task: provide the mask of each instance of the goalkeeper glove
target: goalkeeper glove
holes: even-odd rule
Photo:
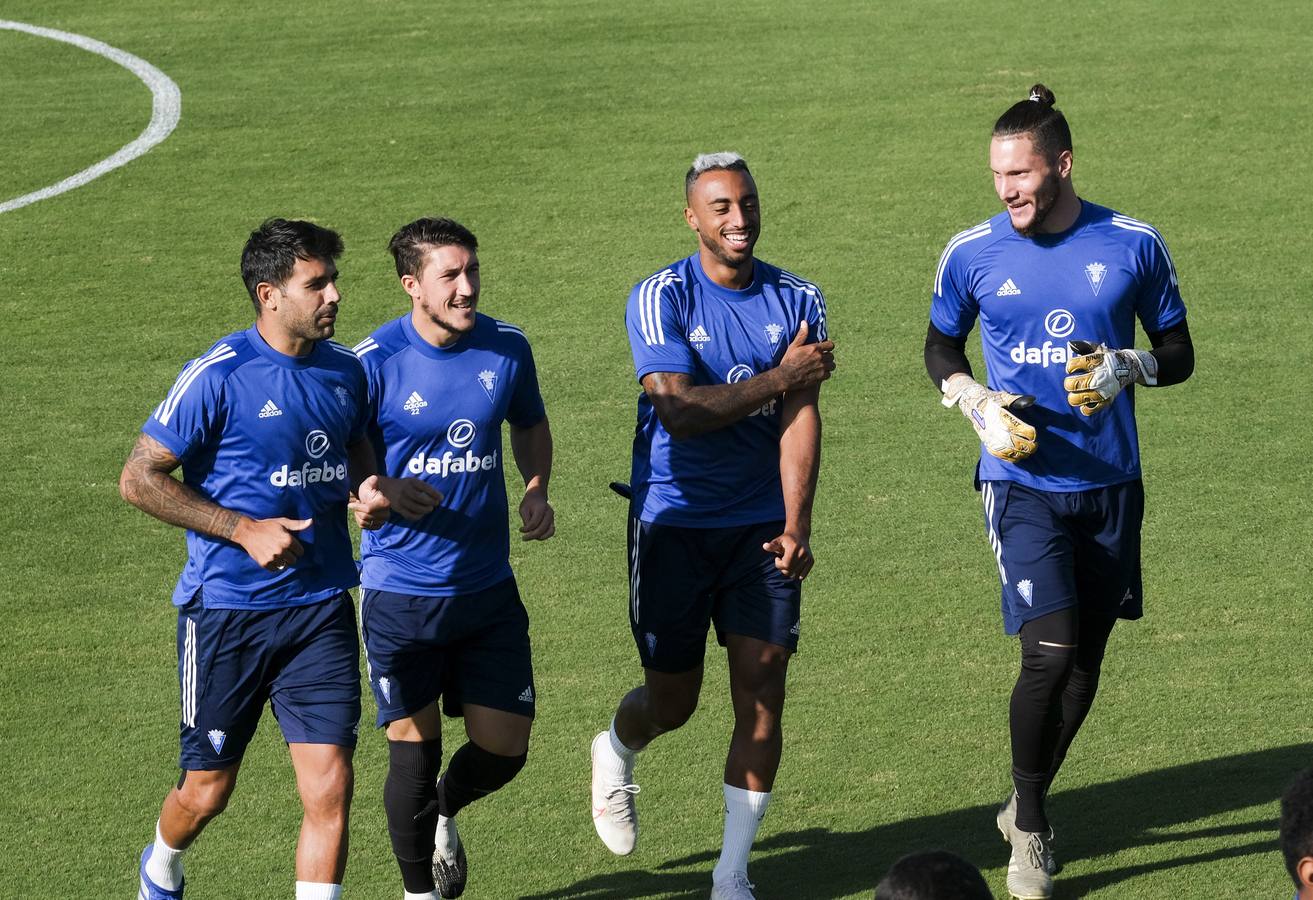
[[[1085,341],[1073,341],[1068,344],[1069,356],[1066,367],[1068,375],[1064,382],[1069,404],[1080,408],[1082,414],[1089,416],[1110,405],[1117,394],[1134,382],[1150,387],[1156,385],[1158,368],[1156,359],[1147,351],[1130,349],[1124,350],[1113,349],[1104,344],[1095,344]]]
[[[1028,458],[1036,449],[1036,430],[1015,416],[1012,411],[1024,409],[1034,403],[1035,397],[991,390],[980,384],[965,373],[956,373],[943,381],[941,387],[944,394],[942,402],[945,407],[956,405],[971,422],[982,444],[992,456],[1015,463]]]

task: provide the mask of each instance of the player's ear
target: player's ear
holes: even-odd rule
[[[400,279],[404,290],[413,299],[419,299],[420,295],[420,289],[418,279],[413,275],[408,273],[402,275]]]
[[[698,230],[696,216],[691,207],[685,207],[684,211],[684,215],[686,222],[690,228],[696,232]]]
[[[272,310],[277,309],[277,302],[280,292],[277,286],[267,282],[260,282],[255,289],[256,297],[262,313],[265,309]]]
[[[1297,864],[1296,871],[1301,885],[1301,889],[1309,888],[1313,888],[1313,857],[1302,857]]]
[[[1063,150],[1058,154],[1056,167],[1058,175],[1063,178],[1069,178],[1073,167],[1073,156],[1071,150]]]

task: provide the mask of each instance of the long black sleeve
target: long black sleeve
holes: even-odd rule
[[[927,371],[936,388],[940,388],[944,380],[953,374],[960,373],[972,374],[972,370],[965,352],[966,338],[956,338],[945,334],[930,323],[928,330],[924,350],[924,360]]]
[[[1194,369],[1194,350],[1187,323],[1183,319],[1179,324],[1163,331],[1147,332],[1152,348],[1152,354],[1158,363],[1157,386],[1165,386],[1179,383],[1189,378]]]

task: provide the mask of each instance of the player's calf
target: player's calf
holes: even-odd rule
[[[441,760],[441,740],[397,741],[389,740],[389,767],[384,787],[384,804],[393,851],[401,872],[405,890],[410,893],[423,894],[434,890],[431,867],[435,844],[434,839],[438,812],[437,781]]]

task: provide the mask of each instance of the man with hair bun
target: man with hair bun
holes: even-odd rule
[[[935,271],[924,363],[946,406],[961,409],[983,444],[974,482],[982,494],[989,546],[999,573],[1004,631],[1020,635],[1021,668],[1010,699],[1013,791],[997,816],[997,825],[1012,846],[1007,885],[1014,898],[1049,898],[1052,893],[1052,831],[1043,805],[1046,794],[1093,702],[1107,641],[1117,619],[1141,617],[1140,531],[1143,514],[1143,492],[1134,409],[1135,387],[1160,387],[1184,381],[1193,371],[1194,355],[1174,265],[1159,231],[1148,224],[1079,198],[1072,183],[1073,155],[1070,129],[1049,88],[1037,83],[994,124],[989,154],[995,189],[1006,210],[950,239]],[[979,318],[988,383],[976,382],[965,352],[966,340]],[[1132,349],[1137,318],[1153,349]]]
[[[698,252],[642,280],[629,295],[626,320],[641,392],[633,451],[629,536],[630,622],[645,680],[622,699],[609,728],[597,735],[592,744],[592,816],[599,835],[612,853],[632,853],[638,833],[633,770],[635,757],[653,738],[682,726],[693,713],[700,693],[707,633],[712,623],[727,654],[735,722],[724,772],[724,843],[712,876],[714,900],[751,900],[746,863],[779,766],[786,669],[800,632],[801,582],[812,568],[809,532],[820,450],[819,386],[835,368],[822,294],[813,283],[753,257],[761,223],[758,191],[745,161],[735,153],[699,155],[685,176],[685,221],[698,237]]]

